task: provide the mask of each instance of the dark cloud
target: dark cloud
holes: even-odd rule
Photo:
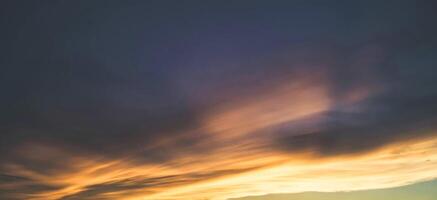
[[[63,187],[61,186],[57,186],[45,184],[25,177],[11,175],[5,174],[0,174],[0,187],[2,188],[0,191],[0,198],[5,199],[26,199],[32,196],[42,192],[46,192],[55,191]]]
[[[290,130],[284,129],[280,131],[281,136],[278,138],[277,143],[280,148],[289,151],[295,151],[310,150],[321,156],[331,156],[360,153],[376,149],[388,144],[420,138],[435,135],[437,118],[434,113],[437,111],[437,105],[434,103],[437,99],[437,95],[427,96],[415,96],[414,92],[410,91],[408,96],[390,93],[365,102],[361,106],[365,108],[358,112],[332,111],[325,114],[323,121],[311,125],[319,129],[313,132],[299,132],[299,130]]]
[[[122,77],[95,62],[84,62],[69,61],[50,63],[48,67],[40,63],[33,63],[38,70],[18,76],[25,76],[13,82],[23,82],[22,86],[13,91],[19,93],[2,100],[5,111],[2,115],[3,123],[2,148],[17,145],[17,142],[36,139],[42,141],[47,140],[72,143],[86,149],[106,151],[120,152],[128,142],[131,147],[145,144],[138,141],[148,141],[181,132],[194,127],[196,123],[196,112],[172,86],[159,74],[144,73],[132,74],[128,77]]]

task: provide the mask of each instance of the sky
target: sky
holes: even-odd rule
[[[339,199],[362,200],[404,196],[409,199],[430,200],[435,194],[437,171],[437,76],[435,62],[437,50],[436,2],[431,0],[342,1],[303,0],[283,1],[200,1],[80,0],[76,1],[58,0],[33,1],[8,0],[0,2],[0,200],[245,200],[289,199],[316,200]]]
[[[359,191],[337,192],[328,193],[324,192],[309,192],[293,194],[278,194],[254,197],[248,197],[244,198],[232,199],[233,200],[263,200],[267,199],[274,200],[338,200],[384,200],[388,199],[407,200],[415,199],[416,200],[433,200],[437,194],[437,190],[434,189],[437,187],[437,181],[433,180],[435,181],[430,181],[411,185],[393,188],[384,189],[364,190]]]

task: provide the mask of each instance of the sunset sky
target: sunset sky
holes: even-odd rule
[[[302,200],[433,200],[437,194],[437,17],[437,2],[430,0],[337,0],[333,1],[295,0],[178,1],[174,0],[149,1],[133,0],[53,0],[33,1],[7,0],[0,3],[0,200]]]

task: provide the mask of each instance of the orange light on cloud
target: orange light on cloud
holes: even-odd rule
[[[330,108],[332,101],[329,96],[329,91],[328,84],[322,78],[317,79],[313,78],[300,78],[292,82],[283,84],[277,87],[271,88],[256,95],[225,103],[208,116],[205,120],[205,127],[207,132],[218,137],[225,137],[230,138],[241,137],[245,135],[264,128],[286,122],[290,122],[315,115],[321,112],[326,111]]]

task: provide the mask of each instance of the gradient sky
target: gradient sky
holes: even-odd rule
[[[308,200],[323,200],[328,198],[361,200],[403,195],[419,200],[430,200],[437,175],[437,73],[436,67],[437,39],[437,3],[431,0],[325,1],[300,0],[280,1],[220,1],[60,0],[28,1],[12,0],[0,2],[0,98],[0,199],[13,200],[223,200],[234,198],[249,200],[296,198]]]

